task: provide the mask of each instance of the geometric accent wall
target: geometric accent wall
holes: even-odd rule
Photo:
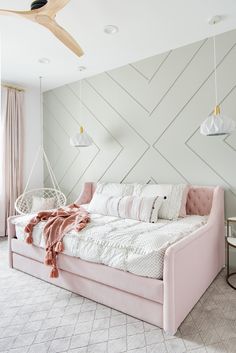
[[[226,190],[226,207],[227,215],[236,215],[236,132],[229,136],[209,137],[202,136],[199,132],[200,123],[211,113],[214,104],[213,47],[212,39],[206,39],[199,42],[159,55],[49,91],[44,94],[44,145],[60,185],[70,201],[74,200],[80,192],[83,182],[88,181],[145,182],[176,183],[183,182],[202,185],[222,185]],[[224,113],[236,120],[236,31],[231,31],[216,37],[217,45],[217,55],[219,98]],[[93,139],[94,144],[87,148],[72,148],[69,143],[69,137],[79,130],[79,125],[83,125]],[[49,184],[48,172],[45,172],[45,185]],[[82,92],[80,98],[80,83]]]

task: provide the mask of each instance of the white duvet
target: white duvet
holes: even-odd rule
[[[163,269],[164,255],[166,250],[170,245],[187,236],[198,228],[206,224],[208,217],[196,216],[190,216],[173,221],[159,220],[156,224],[142,222],[128,219],[122,219],[114,217],[95,214],[91,214],[91,221],[81,232],[71,231],[66,234],[63,240],[65,249],[64,253],[71,256],[78,257],[84,260],[102,264],[139,275],[154,278],[161,279],[163,274]],[[41,222],[34,228],[33,235],[33,244],[44,249],[45,245],[43,234],[43,228],[45,223]],[[19,218],[15,221],[17,238],[24,241],[25,237],[24,228],[30,218],[25,216]]]

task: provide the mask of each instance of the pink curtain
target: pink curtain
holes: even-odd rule
[[[8,217],[15,214],[15,210],[14,205],[15,201],[22,191],[22,176],[23,154],[23,92],[10,88],[2,87],[1,92],[1,114],[0,131],[1,135],[0,142],[0,151],[1,155],[0,160],[2,172],[0,178],[0,236],[4,236],[7,234],[6,223]]]

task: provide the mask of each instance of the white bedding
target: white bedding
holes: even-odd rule
[[[91,221],[81,232],[71,231],[65,235],[63,241],[65,249],[64,253],[68,255],[78,257],[85,260],[97,263],[101,263],[115,268],[133,273],[142,276],[161,279],[163,274],[163,269],[164,255],[166,250],[170,245],[188,235],[200,227],[206,224],[207,220],[207,216],[189,216],[185,218],[181,218],[175,221],[159,220],[156,224],[142,222],[128,219],[122,219],[114,217],[95,214],[91,214]],[[44,238],[42,234],[45,222],[41,222],[34,228],[33,235],[33,244],[44,249],[45,245]],[[24,227],[30,218],[25,216],[15,220],[17,238],[23,241],[25,240]]]

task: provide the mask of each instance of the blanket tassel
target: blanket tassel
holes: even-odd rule
[[[51,265],[54,263],[52,262],[53,258],[52,251],[50,250],[48,250],[46,254],[45,259],[44,261],[45,265]]]
[[[63,252],[64,248],[63,244],[60,240],[59,243],[58,241],[55,247],[55,251],[58,253]]]
[[[33,239],[31,234],[28,234],[26,238],[25,239],[26,243],[28,244],[32,244],[33,243]]]
[[[50,266],[52,265],[52,260],[48,259],[45,259],[44,262],[45,265]]]
[[[52,278],[57,278],[59,276],[58,269],[55,267],[53,267],[51,271],[50,276]]]

